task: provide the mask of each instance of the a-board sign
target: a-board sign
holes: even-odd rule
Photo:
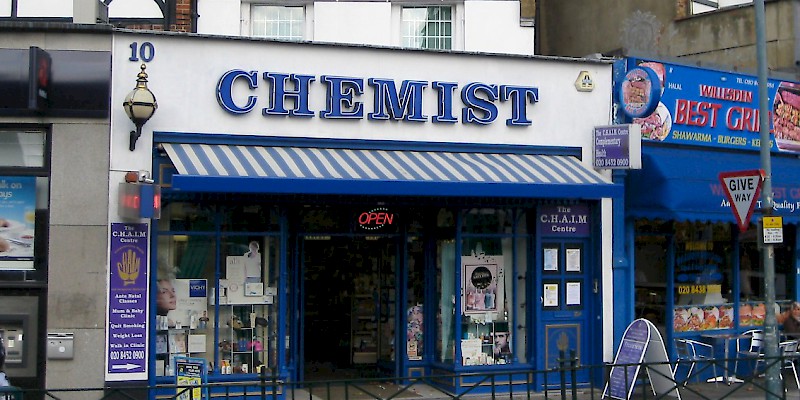
[[[630,324],[626,330],[619,346],[602,398],[620,399],[625,400],[630,399],[635,383],[643,362],[647,365],[645,369],[652,387],[657,396],[667,396],[680,399],[680,395],[677,389],[672,371],[669,364],[665,346],[660,333],[650,321],[645,319],[637,319]]]

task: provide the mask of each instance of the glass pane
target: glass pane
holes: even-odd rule
[[[451,40],[451,7],[447,6],[438,6],[434,7],[406,7],[401,10],[401,32],[403,45],[407,47],[437,49],[446,49],[450,48]]]
[[[691,331],[700,331],[732,328],[733,308],[731,288],[733,278],[730,255],[732,250],[732,242],[731,225],[725,224],[695,223],[675,223],[675,303],[673,324],[676,332]]]
[[[439,240],[437,244],[437,284],[439,303],[437,318],[437,333],[436,360],[442,362],[453,362],[455,354],[455,287],[455,242],[452,240]]]
[[[279,230],[279,214],[276,208],[272,207],[265,207],[258,205],[247,206],[239,205],[224,208],[222,227],[222,231],[247,232],[258,232],[275,231]]]
[[[635,313],[636,318],[644,318],[652,322],[661,332],[665,332],[667,318],[666,314],[667,262],[667,250],[669,242],[666,236],[658,234],[652,235],[641,234],[636,236],[635,243]],[[636,230],[653,230],[649,223],[645,226],[641,225]]]
[[[422,360],[424,352],[424,281],[424,247],[421,238],[417,237],[409,238],[408,249],[408,261],[407,294],[406,317],[407,329],[406,336],[407,340],[406,347],[408,360]]]
[[[44,167],[45,132],[40,130],[0,130],[0,166],[29,167]]]
[[[162,216],[157,222],[159,231],[179,231],[212,232],[215,230],[214,219],[214,207],[210,206],[184,202],[173,202],[167,199],[162,199]]]
[[[159,235],[158,242],[157,264],[154,269],[156,273],[156,286],[152,294],[156,307],[156,336],[152,339],[156,345],[156,376],[173,376],[172,362],[175,356],[188,356],[204,358],[211,363],[214,359],[213,309],[209,310],[208,303],[208,296],[214,283],[213,253],[213,238],[205,236],[167,235]],[[187,246],[198,241],[204,244],[198,248]],[[191,263],[195,268],[180,268]],[[196,265],[186,260],[197,261]]]
[[[251,23],[253,36],[260,36],[278,39],[299,40],[303,40],[304,11],[304,7],[290,6],[272,6],[254,5],[252,8]]]
[[[219,293],[219,346],[221,367],[230,367],[229,373],[255,373],[262,364],[272,371],[276,367],[278,345],[277,336],[278,309],[277,290],[279,263],[279,241],[277,236],[228,236],[222,238]]]

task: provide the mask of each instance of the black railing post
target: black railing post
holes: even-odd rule
[[[562,399],[566,399],[566,365],[565,367],[566,362],[566,358],[564,350],[559,350],[559,357],[558,361],[559,369],[560,384],[561,396]]]
[[[576,392],[577,384],[577,359],[576,354],[574,349],[571,349],[570,352],[570,361],[569,359],[570,365],[571,374],[572,396],[572,400],[577,400],[577,390]]]

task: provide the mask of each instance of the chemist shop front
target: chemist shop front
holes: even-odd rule
[[[757,79],[752,76],[647,60],[629,59],[627,63],[628,72],[642,66],[655,72],[659,101],[654,113],[632,120],[642,124],[642,170],[629,172],[626,182],[626,217],[632,229],[628,232],[634,243],[635,296],[636,316],[649,319],[662,329],[671,344],[673,338],[688,337],[709,341],[701,336],[710,333],[739,332],[763,327],[765,315],[764,273],[758,244],[757,221],[760,216],[759,201],[748,228],[741,232],[718,177],[722,173],[760,169]],[[775,246],[775,296],[781,312],[786,311],[790,302],[798,298],[797,271],[797,223],[800,216],[800,138],[797,126],[796,83],[770,79],[769,89],[772,186],[774,194],[773,216],[782,216],[783,243]]]
[[[261,41],[185,38],[129,33],[118,35],[116,54],[129,54],[132,42],[147,42],[158,54],[145,64],[150,86],[160,105],[134,151],[129,151],[127,134],[112,140],[112,155],[121,169],[150,169],[162,190],[162,218],[152,221],[151,296],[149,379],[156,384],[175,381],[174,359],[187,355],[204,361],[210,382],[254,380],[259,371],[294,381],[371,376],[415,376],[470,371],[518,371],[555,367],[559,346],[576,351],[582,364],[600,363],[603,353],[602,303],[614,291],[601,287],[610,253],[610,198],[622,196],[622,188],[589,167],[592,127],[608,124],[612,65],[608,63]],[[140,71],[140,63],[115,56],[115,85],[123,85]],[[441,387],[458,393],[470,382],[448,379]],[[575,83],[579,76],[590,79],[594,90],[578,91]],[[202,66],[203,74],[182,70],[174,66]],[[123,124],[127,117],[116,112],[111,122]]]

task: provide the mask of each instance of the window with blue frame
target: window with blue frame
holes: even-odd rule
[[[757,229],[754,223],[746,232],[739,233],[735,225],[726,223],[659,221],[639,220],[636,224],[635,257],[636,312],[638,317],[647,318],[664,331],[680,335],[730,329],[743,330],[763,326],[766,312],[764,270],[757,241]],[[784,225],[784,244],[775,247],[775,289],[777,320],[781,323],[796,292],[797,278],[795,262],[796,225]]]
[[[440,294],[439,338],[437,345],[438,361],[452,362],[458,349],[460,356],[459,364],[466,366],[497,365],[526,361],[525,314],[521,304],[525,303],[525,267],[527,263],[527,230],[524,214],[521,210],[496,208],[475,208],[460,212],[460,253],[456,259],[456,240],[443,239],[438,242],[437,272]],[[443,210],[440,214],[440,226],[453,223],[451,211]],[[520,275],[524,279],[514,279]]]
[[[174,376],[174,358],[180,356],[204,358],[213,374],[254,374],[265,368],[273,372],[277,364],[278,299],[277,295],[278,273],[280,258],[278,213],[274,208],[259,206],[221,205],[166,201],[158,227],[153,298],[156,314],[154,323],[155,365],[156,376]]]

